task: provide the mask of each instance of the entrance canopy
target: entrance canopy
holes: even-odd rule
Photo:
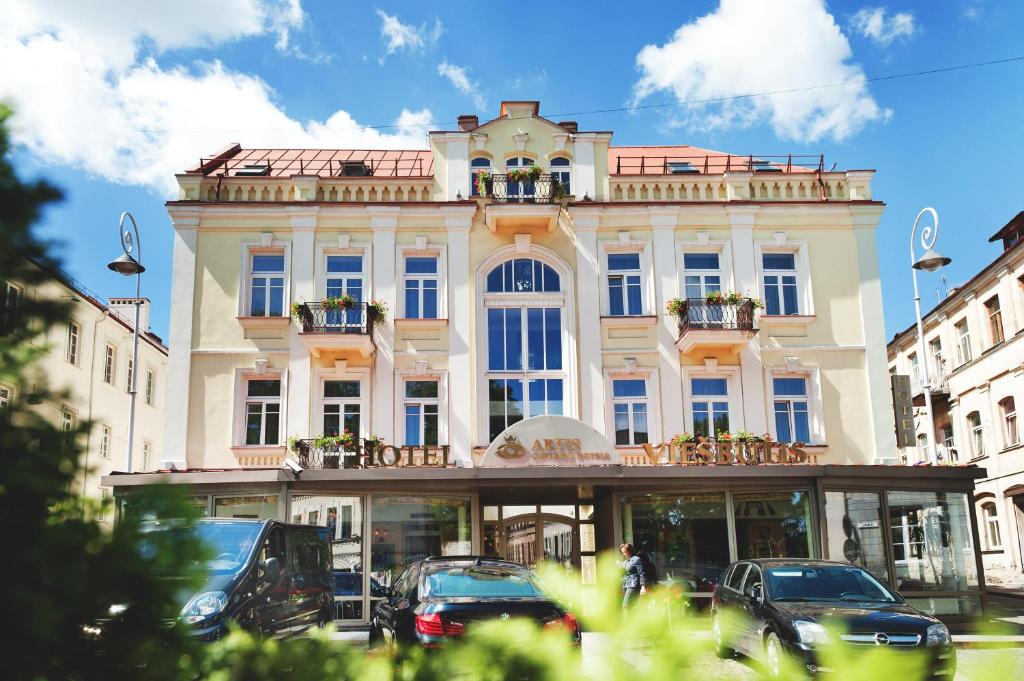
[[[480,461],[480,466],[506,468],[515,467],[610,465],[621,465],[622,461],[614,445],[600,432],[579,420],[562,416],[537,416],[520,421],[507,428],[491,443]]]

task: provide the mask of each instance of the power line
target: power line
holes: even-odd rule
[[[803,92],[917,77],[1024,61],[1024,55],[1007,58],[924,70],[919,71],[842,81],[834,83],[718,97],[652,104],[627,106],[561,113],[545,114],[545,118],[576,117],[603,114],[683,107],[732,101],[762,97]],[[424,128],[429,126],[458,125],[456,121],[428,121],[415,124],[388,124],[357,126],[344,128],[322,127],[323,130],[336,132],[366,130],[388,130]],[[171,130],[145,129],[138,131],[149,134],[192,133],[285,132],[292,132],[285,129],[250,129],[240,130],[236,128],[224,130],[207,129],[203,130]]]

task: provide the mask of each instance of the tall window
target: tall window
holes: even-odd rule
[[[6,281],[0,281],[0,336],[5,335],[13,331],[18,322],[19,311],[22,302],[23,292],[20,287]]]
[[[80,325],[73,321],[69,321],[67,331],[67,345],[66,360],[73,365],[77,365],[79,360],[79,355],[81,332]]]
[[[610,304],[609,313],[614,316],[635,315],[642,315],[642,277],[639,253],[612,253],[607,256],[609,297]]]
[[[101,426],[101,436],[99,452],[100,457],[108,459],[110,458],[110,450],[112,434],[111,426],[106,425]]]
[[[134,362],[132,358],[128,356],[127,361],[126,388],[126,391],[130,393],[133,389],[134,379]]]
[[[152,445],[150,441],[144,439],[142,450],[142,462],[141,471],[150,471],[152,454]]]
[[[957,336],[957,342],[958,364],[962,365],[972,360],[971,342],[967,319],[963,319],[955,324],[955,328]]]
[[[773,381],[776,436],[780,442],[796,442],[809,443],[810,439],[807,379],[802,377],[775,377]]]
[[[936,377],[941,377],[944,372],[944,357],[940,339],[936,338],[929,342],[929,352],[931,359],[933,368],[936,374]]]
[[[955,442],[954,431],[952,425],[947,423],[942,428],[941,432],[942,434],[943,444],[949,461],[955,463],[959,460],[959,458]]]
[[[998,296],[994,296],[984,303],[989,320],[989,325],[992,345],[1000,344],[1004,339],[1001,311]]]
[[[285,257],[283,253],[274,254],[260,253],[251,254],[250,302],[249,315],[255,317],[264,317],[283,316],[285,307],[284,303]]]
[[[550,163],[552,180],[557,181],[564,192],[567,196],[572,194],[571,187],[571,163],[568,158],[560,157],[556,157],[551,159]]]
[[[518,257],[498,265],[487,274],[485,295],[488,353],[487,357],[488,419],[489,439],[493,440],[507,427],[527,417],[549,414],[560,415],[564,413],[563,407],[565,374],[562,355],[562,296],[544,295],[561,292],[560,278],[553,268],[538,260]],[[503,294],[515,293],[515,306]]]
[[[921,374],[918,355],[915,353],[908,354],[908,360],[910,364],[912,378],[916,381],[921,381]]]
[[[405,309],[404,313],[406,318],[438,319],[438,256],[407,256],[405,260]]]
[[[1013,396],[1002,399],[999,403],[1001,414],[1003,421],[1003,431],[1005,447],[1011,447],[1019,444],[1019,439],[1015,403]]]
[[[11,389],[0,384],[0,422],[5,422],[9,413],[12,394],[11,393]]]
[[[694,436],[713,437],[729,431],[729,403],[727,378],[691,378],[691,398]]]
[[[154,405],[155,399],[155,372],[151,369],[147,369],[146,375],[146,379],[144,396],[146,404],[150,405]]]
[[[64,432],[69,432],[75,429],[77,419],[75,411],[65,406],[62,410],[62,414],[61,427]]]
[[[103,377],[103,381],[109,384],[113,385],[115,376],[116,364],[116,349],[112,344],[107,344],[105,350]]]
[[[979,411],[974,411],[967,415],[968,426],[971,432],[972,444],[972,456],[976,458],[985,455],[984,438],[983,428]]]
[[[406,380],[405,385],[405,440],[404,444],[417,446],[422,445],[438,445],[439,419],[439,383],[435,380]]]
[[[992,502],[987,502],[981,505],[985,535],[988,550],[997,550],[1002,548],[1002,544],[1000,526],[996,505]]]
[[[344,431],[351,433],[358,442],[361,436],[361,382],[357,380],[324,380],[323,385],[323,435],[337,436]]]
[[[799,315],[798,293],[795,254],[791,253],[763,253],[762,260],[765,313],[769,315]]]
[[[709,293],[721,291],[720,257],[718,253],[684,253],[683,258],[685,298],[704,299]]]
[[[535,182],[527,180],[513,182],[508,180],[507,185],[507,195],[508,199],[527,199],[535,196]],[[506,160],[506,167],[507,171],[526,169],[534,165],[534,161],[526,157],[514,157]]]
[[[624,446],[637,445],[649,442],[647,396],[645,379],[617,379],[612,381],[612,387],[615,433],[615,444]]]
[[[471,196],[480,196],[477,184],[478,177],[480,173],[484,172],[491,173],[490,160],[484,157],[477,157],[470,160],[471,176]]]
[[[281,380],[275,379],[249,379],[247,383],[245,438],[245,445],[277,445],[280,441],[281,396]]]
[[[927,462],[931,460],[930,452],[930,448],[927,435],[925,434],[920,434],[917,436],[918,450],[918,461],[923,462]]]
[[[363,258],[359,255],[328,255],[326,266],[327,273],[325,293],[327,297],[339,297],[346,293],[359,303],[364,301],[363,269]],[[331,311],[326,314],[327,325],[361,325],[362,315],[361,306],[357,305],[346,311]]]

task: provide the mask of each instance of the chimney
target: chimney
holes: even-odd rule
[[[578,125],[576,121],[562,121],[557,124],[561,127],[571,133],[577,133],[578,129]]]
[[[479,119],[477,115],[473,114],[474,115],[462,115],[458,116],[458,125],[460,130],[465,131],[470,131],[479,126]]]
[[[137,299],[133,297],[131,298],[110,298],[109,305],[110,310],[114,312],[131,326],[134,322],[135,316],[135,301],[140,300],[139,313],[139,328],[140,334],[144,334],[149,331],[150,300],[146,298]]]

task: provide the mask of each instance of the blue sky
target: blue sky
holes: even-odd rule
[[[426,128],[451,126],[461,112],[493,117],[501,99],[540,99],[541,113],[550,115],[764,92],[1023,56],[1024,5],[986,0],[875,3],[808,0],[762,3],[739,0],[651,3],[640,9],[636,3],[461,3],[452,9],[424,3],[344,3],[289,0],[227,0],[212,4],[183,0],[165,7],[140,8],[128,0],[95,1],[16,2],[0,21],[0,63],[31,63],[33,68],[0,70],[0,97],[17,105],[15,161],[24,176],[45,176],[66,190],[66,201],[46,213],[41,233],[64,242],[62,252],[70,273],[105,297],[130,294],[130,282],[104,269],[118,251],[116,224],[120,210],[130,209],[141,224],[145,266],[144,293],[153,300],[153,329],[167,337],[171,231],[164,207],[174,171],[226,144],[337,146],[424,146]],[[932,204],[941,214],[940,249],[954,260],[944,272],[950,286],[963,282],[999,253],[986,238],[1024,207],[1022,192],[1024,61],[1000,65],[700,107],[673,107],[574,116],[582,129],[613,130],[615,144],[689,144],[741,154],[822,153],[841,168],[877,168],[873,193],[887,205],[878,236],[888,336],[913,322],[907,238],[918,209]],[[924,306],[935,304],[939,277],[925,274],[921,281]],[[770,3],[774,17],[758,17]]]

